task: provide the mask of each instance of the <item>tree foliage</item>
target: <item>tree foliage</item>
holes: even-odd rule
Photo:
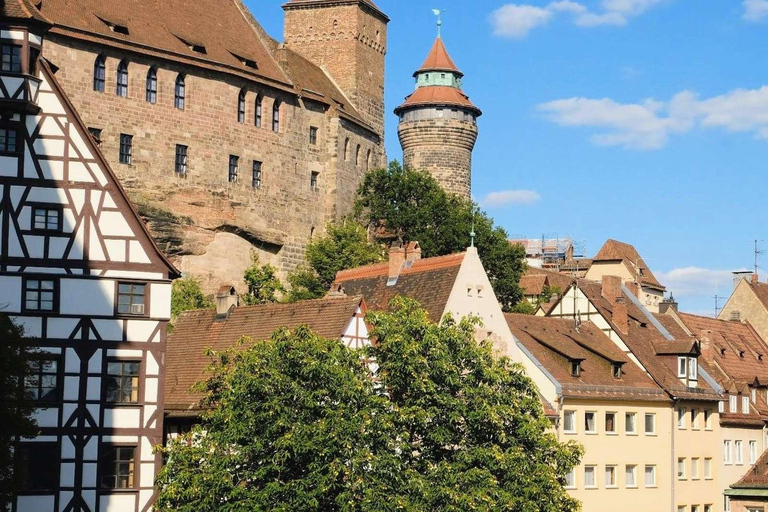
[[[429,322],[426,312],[410,299],[394,298],[389,312],[369,315],[377,345],[363,351],[352,351],[336,340],[323,340],[304,328],[277,331],[270,340],[215,355],[211,377],[202,387],[208,394],[203,404],[212,407],[192,433],[164,450],[169,461],[158,476],[159,496],[157,509],[186,512],[274,510],[279,511],[414,511],[418,512],[488,510],[567,512],[579,508],[563,487],[565,474],[578,463],[583,450],[575,444],[560,444],[549,430],[535,387],[521,367],[504,358],[496,360],[489,343],[478,344],[474,339],[475,321],[446,319],[441,327]],[[363,364],[373,358],[375,365]]]
[[[542,293],[538,296],[534,302],[532,302],[525,298],[521,299],[513,308],[512,312],[523,314],[534,315],[537,311],[540,305],[547,303],[556,295],[562,294],[562,290],[558,286],[551,287],[548,285],[544,285],[542,289]]]
[[[14,475],[13,447],[18,436],[34,436],[38,430],[31,416],[33,411],[30,403],[23,400],[20,384],[29,371],[28,366],[32,353],[24,342],[22,329],[13,324],[8,315],[0,314],[0,384],[0,454],[0,510],[7,510],[14,496],[18,483]]]
[[[185,311],[197,309],[206,309],[214,307],[213,302],[203,294],[199,281],[192,277],[183,277],[185,278],[175,280],[172,285],[171,306],[171,312],[172,318],[176,318],[180,314]]]
[[[279,301],[279,295],[286,291],[277,275],[277,269],[270,264],[260,265],[258,255],[252,251],[251,258],[252,262],[250,267],[245,270],[244,275],[244,280],[247,286],[247,292],[241,296],[246,305],[258,305],[277,302]]]
[[[288,297],[290,301],[322,297],[329,289],[339,271],[378,262],[384,260],[384,252],[382,246],[369,241],[366,229],[353,219],[345,219],[338,223],[329,223],[324,236],[313,239],[307,246],[305,256],[307,265],[300,267],[289,275],[288,279],[292,289]]]
[[[500,304],[505,311],[511,311],[523,296],[518,284],[526,265],[524,249],[520,246],[508,244],[508,235],[504,229],[494,225],[493,220],[474,203],[444,191],[436,180],[426,172],[404,169],[396,160],[386,169],[374,170],[366,176],[360,188],[355,206],[356,215],[363,223],[373,227],[375,233],[387,233],[403,242],[419,241],[424,257],[444,255],[464,251],[471,241],[470,232],[475,231],[475,244]]]

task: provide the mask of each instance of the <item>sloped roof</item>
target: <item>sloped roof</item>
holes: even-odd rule
[[[31,0],[0,0],[0,17],[21,20],[31,20],[48,25],[51,24],[50,20],[39,11]]]
[[[416,261],[408,268],[403,268],[393,286],[387,286],[389,271],[389,262],[360,267],[339,272],[336,277],[333,287],[341,285],[346,294],[353,295],[360,295],[364,297],[369,310],[386,310],[391,299],[398,295],[414,299],[425,308],[431,321],[439,322],[446,308],[449,297],[455,283],[466,252],[451,255],[421,259]]]
[[[559,288],[561,292],[565,292],[569,286],[574,282],[573,278],[555,271],[532,267],[528,267],[525,272],[520,281],[520,286],[523,290],[525,295],[542,295],[544,286],[554,287]]]
[[[764,306],[768,309],[768,284],[760,282],[752,282],[748,280],[744,280],[754,292],[756,296]]]
[[[584,322],[576,329],[573,320],[516,314],[505,314],[505,318],[513,334],[561,385],[564,395],[576,397],[637,399],[669,401],[663,390],[636,365],[596,326],[590,322]],[[571,373],[571,362],[581,362],[581,371],[577,377]],[[613,364],[622,365],[622,378],[613,378]]]
[[[204,354],[206,347],[221,351],[233,347],[242,336],[247,336],[256,341],[268,339],[275,330],[283,327],[293,329],[305,325],[321,336],[331,339],[340,338],[358,308],[363,304],[361,296],[317,299],[288,304],[275,304],[235,307],[226,320],[217,320],[215,310],[199,310],[182,313],[177,320],[168,338],[166,353],[165,406],[167,410],[194,410],[203,395],[189,392],[191,386],[206,378],[205,368],[212,362]]]
[[[442,71],[455,73],[462,77],[463,74],[454,63],[449,55],[441,37],[437,37],[427,57],[419,69],[414,73],[414,77],[423,72]]]
[[[459,107],[474,111],[478,116],[483,113],[470,101],[468,96],[459,89],[448,86],[424,86],[416,89],[411,95],[407,96],[405,102],[395,109],[395,113],[399,115],[401,111],[411,108],[426,106],[436,106]]]
[[[731,488],[738,489],[768,489],[768,449],[760,457],[754,465],[748,469],[745,475],[736,483],[730,486]]]
[[[611,239],[608,239],[595,256],[593,262],[620,260],[624,262],[630,272],[637,281],[642,285],[662,291],[667,290],[664,286],[660,284],[647,265],[637,251],[632,245]]]
[[[677,376],[676,369],[677,358],[675,354],[686,354],[695,347],[696,340],[686,335],[684,339],[667,339],[662,331],[657,328],[648,316],[649,312],[641,310],[626,293],[622,291],[626,304],[629,319],[627,333],[623,333],[613,321],[613,304],[602,296],[602,284],[584,279],[580,279],[578,286],[649,373],[653,379],[673,397],[696,400],[718,400],[722,397],[703,378],[699,378],[695,388],[686,387]]]

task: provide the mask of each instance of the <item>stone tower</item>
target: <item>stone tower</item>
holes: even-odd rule
[[[416,90],[394,111],[400,118],[398,133],[403,152],[404,167],[431,172],[445,190],[469,199],[471,194],[471,157],[478,133],[476,120],[482,113],[461,90],[462,73],[455,65],[448,54],[440,36],[438,36],[427,58],[419,70],[414,73],[416,80]]]
[[[384,141],[384,97],[385,59],[387,44],[387,25],[389,18],[370,0],[290,0],[282,6],[285,12],[284,39],[286,46],[327,71],[354,105],[365,120]]]

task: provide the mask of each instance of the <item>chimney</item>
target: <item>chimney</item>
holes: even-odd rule
[[[640,297],[640,293],[641,287],[639,283],[635,281],[626,283],[627,287],[634,296],[639,298]]]
[[[621,285],[622,287],[622,279],[617,276],[609,276],[607,275],[602,277],[602,296],[612,304],[615,302],[616,298],[622,296]]]
[[[219,320],[224,320],[228,318],[232,309],[235,307],[239,306],[239,297],[233,285],[222,285],[219,289],[216,295],[216,318]]]
[[[712,343],[710,337],[713,331],[707,330],[703,330],[698,336],[702,357],[706,360],[712,361],[713,356],[713,348]]]
[[[346,297],[346,294],[342,284],[334,284],[331,288],[326,295],[326,298],[342,298]]]
[[[729,320],[732,322],[739,322],[741,321],[740,316],[740,311],[738,310],[732,310],[730,313]]]
[[[405,248],[397,242],[391,246],[389,252],[389,270],[388,277],[390,281],[397,279],[405,261]]]
[[[757,273],[753,273],[751,276],[751,280],[752,284],[756,284],[759,283],[759,277]]]
[[[405,254],[405,262],[412,262],[417,261],[421,259],[421,248],[419,242],[411,242],[406,245]]]
[[[623,297],[617,297],[613,305],[612,321],[616,327],[621,333],[626,334],[628,333],[628,314],[627,305]]]

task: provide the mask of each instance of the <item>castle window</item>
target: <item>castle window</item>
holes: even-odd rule
[[[33,207],[33,230],[38,231],[61,231],[61,222],[62,216],[60,207]]]
[[[3,44],[0,47],[2,55],[1,71],[8,72],[21,73],[21,45]]]
[[[319,189],[318,181],[319,179],[319,172],[314,172],[314,170],[311,174],[310,183],[310,187],[312,191],[318,191]]]
[[[121,134],[120,136],[119,159],[119,163],[128,165],[132,164],[132,142],[133,136],[126,134]]]
[[[349,157],[349,150],[350,142],[349,138],[347,138],[345,139],[344,150],[344,161],[348,161]]]
[[[174,104],[176,109],[185,110],[185,97],[186,95],[185,78],[181,73],[177,77],[175,83]]]
[[[229,155],[228,182],[233,183],[237,182],[238,170],[239,161],[239,157],[235,155]]]
[[[157,73],[155,68],[151,67],[148,72],[147,76],[146,87],[146,101],[152,104],[155,104],[157,100]]]
[[[102,129],[94,128],[89,126],[88,130],[90,134],[97,146],[100,146],[101,144]]]
[[[258,94],[255,101],[255,127],[262,127],[262,118],[263,96],[260,94]]]
[[[117,314],[125,315],[144,316],[146,313],[146,290],[147,286],[145,284],[131,283],[119,283],[117,293]]]
[[[26,491],[54,491],[58,489],[60,479],[59,448],[57,443],[43,442],[20,443],[17,449],[19,488]]]
[[[111,489],[130,489],[134,488],[135,457],[135,447],[130,446],[105,446],[103,452],[101,459],[101,487]]]
[[[239,123],[244,123],[245,121],[246,106],[245,102],[246,90],[241,90],[239,94],[238,101],[238,105],[237,118]]]
[[[252,176],[252,188],[257,189],[261,188],[262,176],[262,162],[257,161],[253,161]]]
[[[310,127],[309,132],[309,142],[312,146],[317,144],[317,140],[318,128],[314,127]]]
[[[360,162],[360,156],[361,146],[359,145],[358,144],[356,148],[355,159],[355,165],[358,166],[359,166]]]
[[[281,103],[279,100],[275,100],[273,107],[273,111],[272,113],[273,115],[272,128],[274,132],[279,133],[280,129],[280,111]]]
[[[17,130],[13,129],[5,128],[0,128],[0,153],[11,154],[16,154],[18,150],[18,134]]]
[[[120,403],[124,404],[137,403],[139,400],[139,388],[140,362],[136,361],[123,361],[113,360],[107,362],[107,377],[105,380],[105,398],[107,403]]]
[[[372,153],[370,149],[369,149],[366,156],[365,166],[365,170],[366,172],[368,171],[370,167],[371,157]]]
[[[94,91],[103,93],[105,91],[106,73],[105,60],[103,56],[99,55],[96,59],[94,63],[93,89]]]
[[[187,168],[187,164],[188,146],[184,145],[176,144],[175,163],[175,174],[179,177],[183,178],[186,177],[188,166]]]
[[[128,93],[128,63],[124,60],[119,63],[117,70],[116,94],[121,97],[127,97]]]
[[[52,280],[34,279],[25,279],[24,284],[24,309],[27,311],[34,311],[53,312],[56,308],[56,281]]]

